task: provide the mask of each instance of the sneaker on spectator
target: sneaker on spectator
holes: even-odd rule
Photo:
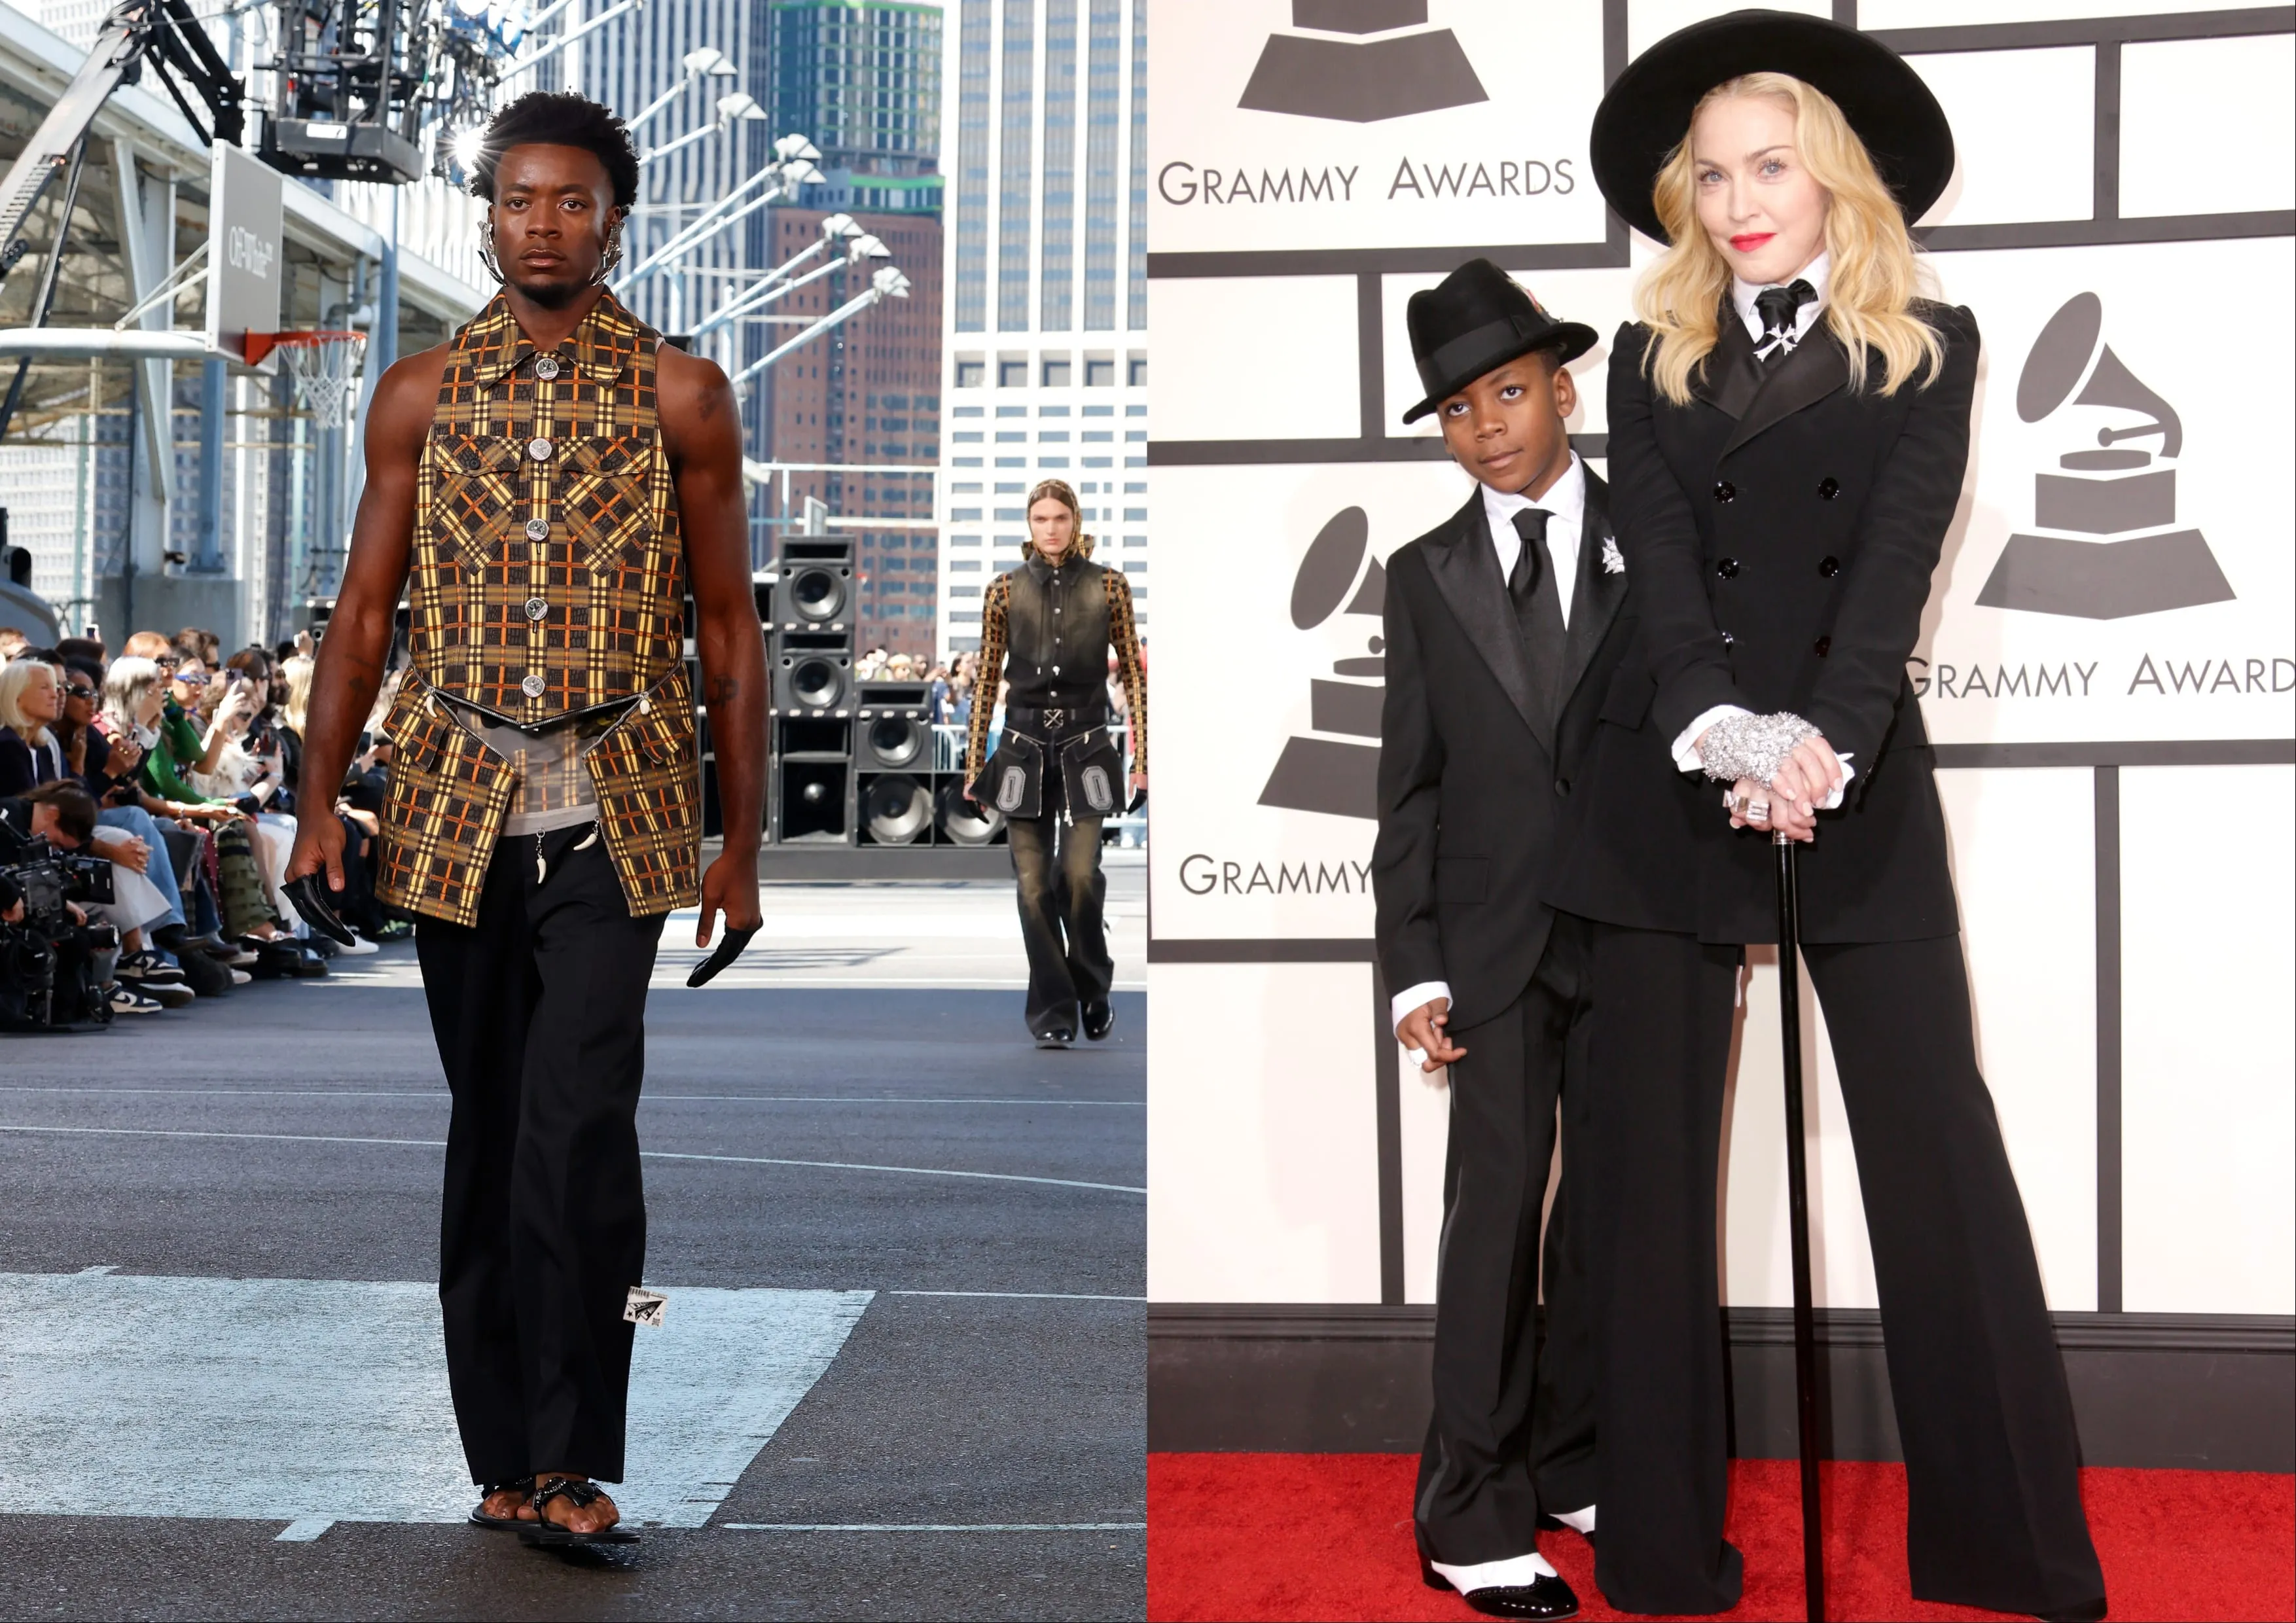
[[[253,976],[246,971],[234,967],[226,967],[233,988],[242,987],[251,983]]]
[[[162,960],[158,954],[146,948],[121,955],[115,968],[115,977],[148,991],[159,986],[186,986],[188,978],[183,970]]]
[[[233,990],[234,971],[220,960],[209,955],[197,952],[187,952],[183,957],[183,971],[185,982],[192,990],[202,997],[226,996]]]
[[[155,997],[149,996],[123,981],[115,981],[109,990],[109,1003],[114,1016],[160,1012],[166,1005]]]
[[[380,944],[390,944],[410,939],[414,933],[414,926],[403,919],[389,919],[372,932],[363,932]]]
[[[197,994],[191,986],[180,982],[166,983],[144,982],[135,988],[159,1003],[162,1007],[172,1010],[187,1006],[196,1001]]]

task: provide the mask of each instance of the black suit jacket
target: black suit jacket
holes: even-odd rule
[[[1445,524],[1400,548],[1389,559],[1384,608],[1386,682],[1379,776],[1379,828],[1372,862],[1379,963],[1390,993],[1437,979],[1451,986],[1454,1032],[1501,1013],[1523,991],[1543,953],[1553,918],[1544,896],[1560,816],[1595,730],[1595,710],[1635,634],[1626,574],[1606,572],[1602,560],[1610,530],[1606,486],[1589,470],[1578,563],[1562,656],[1564,701],[1554,717],[1537,714],[1516,619],[1496,561],[1479,488]]]
[[[1958,930],[1930,746],[1906,670],[1965,470],[1980,335],[1968,311],[1930,304],[1922,310],[1943,340],[1944,361],[1935,378],[1879,395],[1880,357],[1872,357],[1867,389],[1852,391],[1845,351],[1822,326],[1774,369],[1762,369],[1734,308],[1724,310],[1720,340],[1686,406],[1658,396],[1642,368],[1647,329],[1622,327],[1609,373],[1609,448],[1613,520],[1636,586],[1643,646],[1602,709],[1603,728],[1575,814],[1555,898],[1566,910],[1616,923],[1690,933],[1716,943],[1775,940],[1774,861],[1767,833],[1729,830],[1717,784],[1675,768],[1671,742],[1709,708],[1733,703],[1760,714],[1788,709],[1811,720],[1856,769],[1843,809],[1821,815],[1816,840],[1798,854],[1803,939],[1827,943],[1924,939]]]

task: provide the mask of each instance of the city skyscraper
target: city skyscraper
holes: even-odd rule
[[[956,0],[956,70],[944,94],[944,124],[956,130],[945,301],[946,450],[943,459],[940,589],[942,646],[952,652],[979,646],[982,591],[992,575],[1018,562],[1026,532],[1024,495],[1036,480],[1056,476],[1076,486],[1098,561],[1129,576],[1144,628],[1149,624],[1148,583],[1145,0]]]
[[[773,0],[770,11],[773,129],[804,133],[820,151],[824,181],[806,186],[800,200],[808,208],[856,212],[939,213],[943,201],[939,167],[943,40],[941,7],[900,0]]]

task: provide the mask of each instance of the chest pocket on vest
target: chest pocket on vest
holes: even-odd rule
[[[434,435],[430,443],[438,475],[434,521],[443,549],[476,569],[498,552],[513,529],[520,499],[518,470],[521,459],[519,444],[504,437],[447,432]]]
[[[636,562],[654,538],[651,477],[659,452],[656,441],[645,437],[570,438],[559,504],[573,548],[593,571],[603,571],[624,559]]]

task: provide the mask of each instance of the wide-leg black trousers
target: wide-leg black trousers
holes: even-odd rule
[[[1445,1564],[1468,1566],[1533,1553],[1538,1512],[1577,1511],[1596,1502],[1595,1354],[1587,1263],[1588,1042],[1595,1008],[1588,982],[1587,924],[1558,916],[1536,974],[1519,998],[1497,1016],[1450,1034],[1465,1054],[1448,1068],[1450,1112],[1433,1355],[1433,1408],[1418,1473],[1414,1517],[1421,1553]],[[1560,1119],[1563,1173],[1540,1241],[1545,1197]],[[1544,1345],[1538,1332],[1543,1255],[1546,1305]]]
[[[454,1101],[446,1159],[440,1287],[450,1386],[472,1480],[484,1485],[555,1470],[616,1482],[623,1477],[625,1416],[634,1326],[623,1318],[628,1288],[642,1283],[647,1225],[635,1119],[644,1072],[644,1007],[664,918],[631,916],[603,839],[588,826],[543,836],[544,871],[538,875],[535,836],[505,836],[489,867],[475,927],[422,919],[415,939],[437,1044]]]
[[[1114,965],[1106,941],[1104,921],[1105,877],[1101,866],[1102,819],[1097,816],[1062,820],[1058,773],[1047,771],[1044,784],[1045,816],[1007,820],[1009,848],[1016,881],[1016,899],[1030,980],[1024,1012],[1030,1033],[1041,1037],[1055,1029],[1079,1032],[1081,1004],[1108,996]]]
[[[1908,1561],[1916,1597],[2021,1614],[2057,1615],[2103,1597],[2104,1586],[2080,1503],[2073,1414],[2023,1209],[1976,1057],[1961,942],[1948,939],[1802,948],[1832,1041],[1853,1141],[1877,1279],[1891,1390],[1909,1477]],[[1724,1347],[1718,1318],[1717,1183],[1739,947],[1703,945],[1690,936],[1595,926],[1592,991],[1597,1007],[1634,1012],[1596,1023],[1592,1044],[1598,1237],[1595,1253],[1601,1439],[1597,1580],[1611,1605],[1638,1612],[1714,1613],[1739,1600],[1742,1560],[1723,1537],[1726,1485]]]

